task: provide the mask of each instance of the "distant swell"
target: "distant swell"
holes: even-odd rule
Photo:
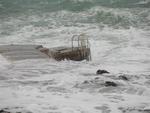
[[[150,24],[150,10],[147,6],[142,4],[149,4],[149,2],[140,2],[140,0],[130,1],[132,0],[41,0],[13,0],[13,2],[9,0],[1,0],[0,3],[0,18],[5,20],[8,21],[8,17],[14,17],[14,18],[18,17],[21,21],[31,16],[35,15],[42,19],[46,19],[55,20],[57,24],[58,22],[65,25],[64,21],[68,23],[94,23],[102,25],[106,25],[118,28],[119,27],[129,28],[130,26],[134,27],[149,26]]]
[[[133,8],[142,7],[149,8],[150,6],[150,2],[141,2],[141,0],[41,0],[13,0],[13,2],[9,0],[1,0],[0,3],[1,4],[3,5],[3,9],[1,9],[0,13],[18,12],[27,11],[38,11],[36,10],[43,11],[48,11],[48,12],[64,10],[73,11],[83,11],[97,6],[101,6],[113,8]]]

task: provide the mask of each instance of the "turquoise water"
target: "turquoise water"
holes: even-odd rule
[[[126,26],[124,27],[131,26],[148,25],[149,27],[149,16],[150,16],[149,12],[150,5],[150,1],[138,0],[41,0],[12,0],[14,1],[6,0],[1,0],[0,3],[0,18],[2,22],[1,23],[3,22],[2,19],[7,21],[9,17],[10,18],[21,18],[22,20],[22,16],[26,16],[24,17],[27,18],[32,15],[45,16],[45,18],[50,18],[50,15],[47,15],[47,13],[56,13],[60,11],[66,11],[69,13],[63,16],[69,16],[71,12],[72,13],[71,17],[64,18],[55,16],[54,18],[63,20],[70,21],[73,23],[77,22],[86,23],[98,23],[96,24],[102,23],[107,25],[116,26]],[[101,7],[101,10],[90,11],[90,9],[93,9],[98,7]],[[84,12],[88,12],[90,13],[86,14],[84,18],[79,15],[82,13],[84,14]],[[115,12],[114,13],[113,9],[117,9],[119,11]],[[74,17],[79,18],[75,21],[74,22]],[[64,24],[63,21],[62,24]],[[124,14],[121,13],[126,13]],[[78,15],[75,14],[80,14]]]

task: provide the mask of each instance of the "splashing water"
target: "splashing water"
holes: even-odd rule
[[[150,1],[146,0],[75,0],[13,0],[13,2],[9,0],[0,0],[0,44],[41,44],[47,47],[54,47],[68,45],[70,44],[71,36],[75,34],[86,33],[89,37],[91,46],[92,58],[92,62],[81,61],[83,62],[65,61],[57,62],[51,59],[49,60],[28,60],[13,62],[9,62],[2,56],[0,56],[0,109],[14,113],[19,112],[25,113],[29,112],[36,113],[148,113],[150,105],[150,86],[150,23]],[[118,84],[118,87],[106,87],[103,85],[105,81],[113,81]],[[98,76],[95,74],[97,69],[105,69],[111,73]],[[130,81],[124,81],[119,79],[118,76],[123,74],[128,77]]]

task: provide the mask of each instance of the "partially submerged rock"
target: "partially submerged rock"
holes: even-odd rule
[[[127,81],[130,80],[124,75],[120,75],[119,78],[120,79]]]
[[[99,70],[101,69],[97,70],[96,74],[99,75],[97,74],[101,74],[110,73],[106,70]]]
[[[91,83],[87,80],[86,80],[82,83],[84,84]]]
[[[119,111],[120,110],[124,113],[150,113],[150,109],[146,109],[142,107],[138,107],[140,106],[136,107],[119,107]]]
[[[110,81],[105,81],[104,85],[107,87],[109,86],[113,86],[116,87],[118,85],[114,82]]]
[[[12,113],[7,111],[6,111],[2,109],[1,108],[0,113]]]

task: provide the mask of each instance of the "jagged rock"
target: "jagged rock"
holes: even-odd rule
[[[117,84],[111,81],[107,81],[103,84],[106,86],[112,86],[116,87],[117,85]]]
[[[99,70],[101,69],[97,70],[96,74],[100,74],[109,73],[109,72],[105,70]]]
[[[120,79],[128,81],[129,79],[125,76],[124,75],[120,75],[119,78]]]

